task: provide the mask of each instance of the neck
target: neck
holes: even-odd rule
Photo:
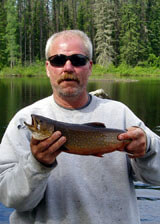
[[[88,93],[87,92],[83,93],[83,94],[79,96],[69,97],[62,97],[54,93],[54,99],[57,104],[65,108],[70,109],[76,109],[80,108],[84,106],[88,103],[89,97]]]

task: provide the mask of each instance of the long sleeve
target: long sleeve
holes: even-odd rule
[[[143,182],[146,183],[154,185],[160,185],[160,137],[147,128],[145,126],[144,131],[146,132],[148,144],[148,148],[146,154],[142,158],[132,159],[131,158],[131,162],[133,170],[133,176],[135,180],[138,180]]]
[[[23,124],[23,119],[18,119],[18,115],[12,119],[2,140],[0,147],[0,200],[4,205],[8,207],[12,207],[20,211],[24,211],[33,209],[40,201],[44,194],[47,184],[47,180],[50,174],[51,169],[44,166],[39,163],[32,155],[30,148],[30,136],[29,132],[25,128]]]
[[[132,175],[134,180],[142,181],[142,182],[154,185],[160,185],[160,137],[150,130],[129,108],[125,107],[125,127],[126,128],[133,126],[137,126],[143,129],[146,135],[147,139],[147,144],[146,153],[143,157],[134,159],[131,159],[130,162],[132,169]]]

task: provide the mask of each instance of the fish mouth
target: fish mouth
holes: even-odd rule
[[[64,73],[64,75],[59,78],[61,79],[58,79],[57,83],[59,84],[64,81],[73,81],[78,83],[79,85],[80,81],[75,75],[66,73],[65,75]]]
[[[36,120],[34,115],[31,115],[32,119],[32,126],[36,128],[35,129],[37,128],[38,124]]]
[[[31,125],[27,125],[31,127],[29,128],[32,128],[32,130],[39,130],[40,128],[40,127],[37,121],[36,120],[35,116],[33,115],[31,115],[32,121]]]
[[[25,124],[29,129],[32,133],[33,138],[37,139],[38,140],[43,140],[51,136],[54,131],[54,126],[52,125],[47,125],[47,123],[37,115],[31,115],[31,119],[32,118],[31,124],[29,124],[24,121]]]
[[[37,117],[35,115],[31,115],[32,119],[32,127],[34,127],[34,130],[39,131],[40,131],[44,128],[42,127],[41,126],[41,121],[35,118]]]
[[[28,125],[28,123],[24,121],[24,124],[32,131],[36,131],[40,129],[40,127],[37,121],[36,120],[36,119],[34,115],[31,115],[32,120],[30,125],[29,123]]]

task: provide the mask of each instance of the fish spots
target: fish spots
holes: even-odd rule
[[[101,155],[107,153],[112,152],[127,144],[125,141],[120,141],[116,138],[120,133],[124,133],[124,131],[122,130],[105,128],[101,123],[93,122],[95,123],[81,124],[73,124],[62,122],[61,122],[44,117],[37,115],[33,114],[35,115],[32,115],[32,123],[31,125],[26,123],[25,124],[30,130],[31,131],[33,136],[37,139],[42,140],[49,137],[53,132],[54,131],[59,131],[63,134],[62,135],[66,137],[67,141],[64,145],[64,147],[68,149],[63,151],[70,153],[82,155]]]

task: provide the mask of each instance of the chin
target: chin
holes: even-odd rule
[[[64,90],[58,91],[59,95],[62,97],[73,97],[80,96],[82,94],[83,90],[81,89],[76,89],[78,88],[74,89],[73,88],[69,90]]]

